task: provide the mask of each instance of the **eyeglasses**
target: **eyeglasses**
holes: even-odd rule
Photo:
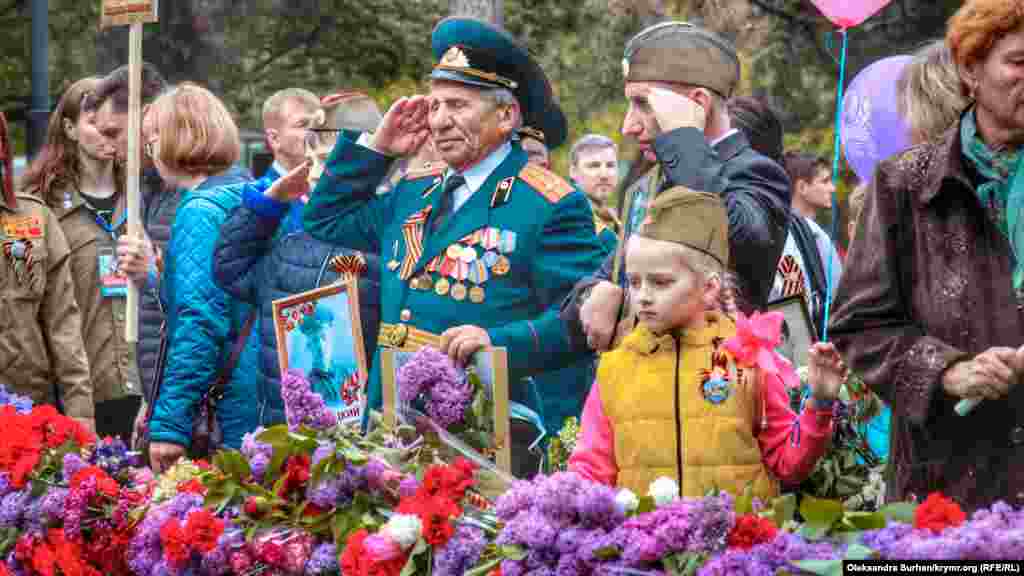
[[[158,145],[159,139],[153,139],[144,143],[143,150],[146,157],[154,160],[159,149]]]
[[[339,134],[344,130],[331,128],[306,128],[305,143],[308,148],[315,150],[330,146],[333,147],[337,140]]]

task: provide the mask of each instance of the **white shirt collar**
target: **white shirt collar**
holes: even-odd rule
[[[461,173],[466,180],[466,186],[473,192],[480,188],[490,176],[493,172],[508,156],[511,152],[511,146],[510,142],[506,142],[490,153],[487,157]],[[455,172],[449,170],[446,179]]]
[[[481,161],[461,173],[466,180],[466,184],[456,189],[453,194],[454,198],[453,207],[455,212],[485,183],[490,176],[508,157],[512,149],[510,142],[506,142]],[[445,176],[446,181],[454,172],[450,170]]]
[[[739,130],[735,128],[732,128],[724,134],[717,138],[713,141],[709,143],[709,147],[713,148],[734,134],[739,132]]]
[[[278,175],[282,176],[286,175],[289,171],[284,168],[276,159],[272,165],[272,169],[276,171]]]

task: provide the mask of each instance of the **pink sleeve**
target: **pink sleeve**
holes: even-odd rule
[[[828,449],[832,436],[832,410],[816,410],[809,400],[799,417],[791,410],[786,384],[783,379],[790,373],[783,371],[778,374],[762,373],[761,391],[762,413],[754,424],[764,464],[773,475],[784,483],[798,483],[809,476],[818,460]]]
[[[595,380],[582,411],[580,436],[575,449],[569,460],[568,469],[590,480],[612,486],[616,485],[618,472],[614,451],[614,432],[611,423],[605,414],[598,384]]]

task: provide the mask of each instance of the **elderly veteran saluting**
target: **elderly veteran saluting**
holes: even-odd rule
[[[734,48],[724,39],[709,31],[684,22],[665,22],[642,30],[626,45],[624,63],[624,93],[629,105],[621,132],[636,141],[651,169],[627,188],[622,208],[623,238],[629,236],[645,219],[647,205],[661,192],[676,187],[716,194],[724,201],[729,221],[730,270],[737,275],[739,307],[745,312],[764,307],[784,245],[789,214],[790,182],[781,166],[753,150],[743,134],[732,128],[726,101],[740,80],[740,64]],[[624,306],[624,273],[615,278],[611,258],[598,274],[580,283],[562,311],[575,339],[589,340],[589,345],[598,351],[613,346],[617,320]]]
[[[561,177],[528,161],[527,155],[513,137],[524,121],[543,120],[554,99],[543,71],[510,36],[482,22],[454,17],[441,22],[432,33],[432,50],[438,61],[430,76],[430,95],[402,98],[393,104],[375,135],[342,133],[305,210],[305,228],[315,237],[360,251],[381,253],[381,346],[406,349],[432,344],[463,364],[477,351],[490,345],[508,348],[510,380],[568,365],[574,358],[556,309],[575,282],[599,267],[602,254],[595,235],[592,213],[584,195]],[[396,158],[417,150],[429,137],[447,166],[408,173],[390,194],[376,195],[374,191]],[[381,406],[379,362],[373,362],[368,395],[371,409]],[[294,192],[286,181],[269,194],[283,200]],[[513,386],[513,401],[527,398],[526,391]]]

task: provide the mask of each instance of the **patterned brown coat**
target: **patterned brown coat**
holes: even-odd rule
[[[998,230],[975,195],[973,169],[962,156],[958,125],[936,141],[923,144],[881,163],[865,205],[836,296],[830,332],[849,364],[893,408],[888,500],[923,499],[929,492],[942,491],[970,511],[1002,499],[1014,505],[1024,505],[1024,386],[1013,389],[1007,398],[983,402],[969,416],[961,417],[952,410],[958,400],[943,391],[940,378],[946,367],[996,346],[1020,347],[1024,342],[1023,303],[1016,301],[1012,287],[1013,255],[1008,241]]]

